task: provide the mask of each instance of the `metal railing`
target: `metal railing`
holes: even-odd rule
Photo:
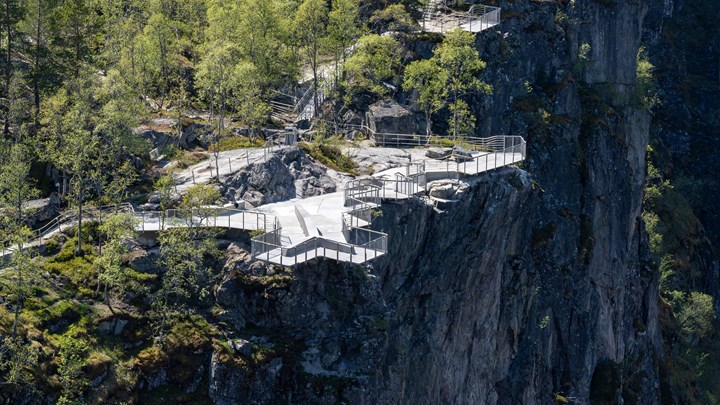
[[[466,31],[477,32],[490,28],[500,23],[500,8],[478,4],[472,5],[468,11],[464,12],[451,10],[446,1],[431,0],[424,9],[421,24],[421,30],[425,32],[445,33],[458,28]]]
[[[25,249],[36,245],[60,230],[64,227],[77,223],[78,219],[78,212],[64,212],[55,217],[39,228],[32,230],[32,235],[23,245]],[[103,206],[96,206],[88,205],[83,208],[83,213],[82,217],[85,221],[97,219],[101,215],[108,212],[126,212],[124,211],[134,212],[133,207],[128,203],[120,203],[122,204]],[[13,252],[18,247],[10,245],[10,241],[0,241],[0,245],[2,248],[2,257]]]
[[[201,207],[189,209],[171,209],[164,211],[144,211],[134,214],[138,218],[137,231],[141,232],[154,231],[162,231],[173,228],[182,227],[212,227],[249,230],[251,231],[260,230],[268,232],[279,228],[279,222],[275,216],[264,212],[217,207]]]
[[[296,245],[285,247],[272,241],[267,242],[259,237],[253,239],[252,243],[253,251],[253,258],[285,266],[294,266],[315,258],[323,257],[335,260],[339,262],[346,262],[360,264],[384,255],[387,251],[387,235],[382,236],[362,245],[356,245],[327,239],[320,237],[314,237],[306,240]]]

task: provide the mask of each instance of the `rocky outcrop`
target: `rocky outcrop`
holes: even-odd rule
[[[578,403],[631,401],[647,404],[660,403],[658,360],[662,354],[658,323],[658,274],[650,262],[641,212],[649,118],[643,107],[634,103],[635,63],[646,4],[638,0],[603,1],[577,0],[559,8],[555,2],[502,2],[505,19],[500,28],[479,34],[476,44],[488,66],[481,79],[494,85],[494,94],[470,102],[479,122],[478,135],[521,134],[528,140],[528,160],[522,164],[527,173],[511,169],[481,176],[440,213],[426,202],[384,203],[378,228],[389,234],[389,253],[369,268],[376,294],[386,329],[365,339],[382,338],[381,349],[368,352],[340,350],[338,359],[324,370],[334,371],[348,359],[371,366],[354,373],[365,403],[551,403],[557,398],[575,397]],[[233,306],[249,323],[260,322],[266,327],[286,330],[298,340],[327,343],[314,345],[319,353],[303,352],[304,365],[333,353],[331,345],[347,346],[348,335],[339,331],[323,310],[329,284],[347,286],[351,277],[345,267],[325,261],[299,266],[288,283],[289,294],[271,294],[285,305],[233,293]],[[377,316],[362,297],[346,293],[335,308],[344,308],[342,326],[360,324],[363,316]],[[313,279],[311,291],[302,287],[309,276]],[[586,43],[587,54],[579,58],[580,48]]]
[[[277,152],[265,162],[253,163],[224,181],[221,191],[227,200],[240,204],[244,201],[254,206],[291,199],[296,197],[303,198],[336,191],[336,186],[333,180],[325,174],[326,169],[310,160],[299,147],[288,147]]]
[[[143,139],[150,142],[153,148],[161,150],[169,146],[173,146],[185,149],[193,147],[196,144],[206,147],[209,143],[209,135],[211,132],[211,125],[201,122],[190,121],[178,123],[178,120],[171,118],[153,118],[133,131]],[[182,125],[181,131],[178,131],[178,125]]]
[[[23,206],[27,213],[26,224],[31,228],[36,228],[37,226],[54,218],[60,213],[61,201],[57,193],[52,193],[48,198],[32,200],[29,201]]]
[[[393,100],[382,100],[369,106],[366,116],[367,124],[370,129],[377,132],[389,134],[411,134],[416,133],[416,126],[415,115],[405,107]]]

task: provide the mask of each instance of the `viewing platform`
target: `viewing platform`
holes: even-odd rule
[[[295,199],[261,206],[251,210],[246,210],[217,207],[200,207],[196,209],[135,212],[130,204],[99,208],[87,207],[83,220],[99,219],[101,215],[121,211],[132,212],[136,219],[135,227],[138,232],[156,232],[179,227],[211,227],[243,230],[261,233],[251,239],[251,258],[285,266],[294,266],[322,256],[341,262],[361,264],[387,254],[388,234],[369,229],[384,201],[400,201],[425,195],[428,181],[443,179],[454,179],[476,175],[523,161],[526,155],[526,142],[520,136],[496,136],[488,138],[463,138],[459,143],[465,147],[462,156],[450,156],[445,160],[416,158],[408,164],[378,172],[371,176],[348,181],[343,191],[302,199]],[[351,128],[364,130],[379,147],[406,147],[418,155],[427,150],[416,147],[448,142],[446,138],[430,137],[422,135],[382,134],[372,132],[365,128]],[[42,244],[45,239],[77,223],[76,213],[67,213],[57,217],[39,230],[26,247]],[[15,247],[5,247],[0,258],[5,259],[14,252]]]

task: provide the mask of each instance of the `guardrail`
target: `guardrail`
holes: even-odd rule
[[[467,12],[460,12],[451,10],[445,1],[430,1],[423,11],[423,17],[421,23],[421,30],[427,32],[446,33],[457,28],[467,31],[474,32],[478,32],[496,25],[500,23],[500,16],[501,8],[477,4],[471,6]]]
[[[145,211],[135,212],[132,206],[127,203],[117,205],[97,207],[89,206],[83,211],[83,220],[99,219],[100,215],[112,212],[131,212],[137,220],[136,232],[160,231],[180,227],[212,227],[267,231],[279,228],[279,223],[276,217],[263,212],[216,207],[203,207],[188,209],[171,209],[163,211]],[[34,231],[35,235],[24,244],[25,247],[30,247],[65,227],[77,222],[77,213],[64,213],[55,218],[42,227]],[[16,248],[4,242],[2,256],[12,252]]]
[[[279,221],[272,215],[258,211],[216,207],[202,207],[189,209],[171,209],[164,211],[145,211],[134,214],[139,221],[137,231],[145,232],[150,231],[162,231],[173,228],[182,227],[213,227],[234,229],[271,231],[279,228]]]
[[[78,216],[77,212],[66,212],[60,214],[41,227],[32,231],[32,236],[23,244],[24,248],[32,247],[64,227],[77,222]],[[112,211],[119,212],[125,211],[134,212],[132,206],[128,203],[122,203],[117,205],[99,206],[95,206],[89,205],[84,207],[82,216],[83,220],[90,220],[95,219],[103,213]],[[0,241],[2,248],[1,256],[3,257],[16,249],[16,247],[9,245],[10,241]]]

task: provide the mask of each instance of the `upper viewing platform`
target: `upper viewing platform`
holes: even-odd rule
[[[477,33],[497,25],[500,23],[500,8],[478,4],[471,5],[467,11],[457,11],[448,6],[447,0],[431,0],[425,8],[421,22],[421,30],[425,32],[444,33],[458,28],[470,32]]]

